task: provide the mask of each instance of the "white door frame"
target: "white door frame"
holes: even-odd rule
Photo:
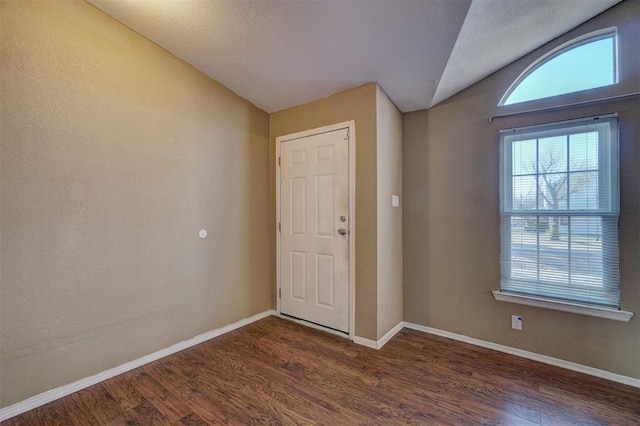
[[[279,226],[281,219],[280,204],[281,198],[281,175],[279,163],[280,153],[280,144],[283,142],[347,128],[348,132],[348,177],[349,231],[349,260],[348,264],[349,272],[348,277],[349,311],[348,315],[349,321],[349,327],[348,338],[353,341],[355,325],[355,240],[356,236],[355,205],[355,168],[356,164],[355,157],[356,149],[355,121],[352,120],[282,136],[276,137],[276,156],[275,160],[276,174],[276,268],[277,287],[276,291],[277,309],[277,316],[282,318],[280,293],[281,289],[280,263],[281,253],[281,246]],[[344,333],[305,321],[295,321],[309,326],[327,331],[345,337]]]

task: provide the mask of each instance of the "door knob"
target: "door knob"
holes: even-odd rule
[[[341,228],[337,230],[338,234],[342,235],[343,236],[347,234],[347,230],[345,228]]]

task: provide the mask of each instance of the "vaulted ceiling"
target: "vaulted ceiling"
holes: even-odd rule
[[[98,8],[266,111],[273,112],[304,103],[373,81],[377,81],[402,112],[428,108],[442,101],[614,5],[621,0],[248,0],[87,0]]]

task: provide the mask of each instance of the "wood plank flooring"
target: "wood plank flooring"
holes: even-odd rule
[[[277,318],[270,317],[223,336],[144,366],[8,420],[1,425],[127,425],[171,424],[182,425],[235,424],[239,425],[266,424],[390,425],[395,424],[455,425],[640,425],[640,389],[634,388],[443,338],[405,329],[379,351],[356,345],[348,340]]]

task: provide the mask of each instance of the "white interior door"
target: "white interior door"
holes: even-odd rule
[[[348,128],[337,130],[280,142],[280,292],[280,313],[345,332],[349,332],[349,255]]]

